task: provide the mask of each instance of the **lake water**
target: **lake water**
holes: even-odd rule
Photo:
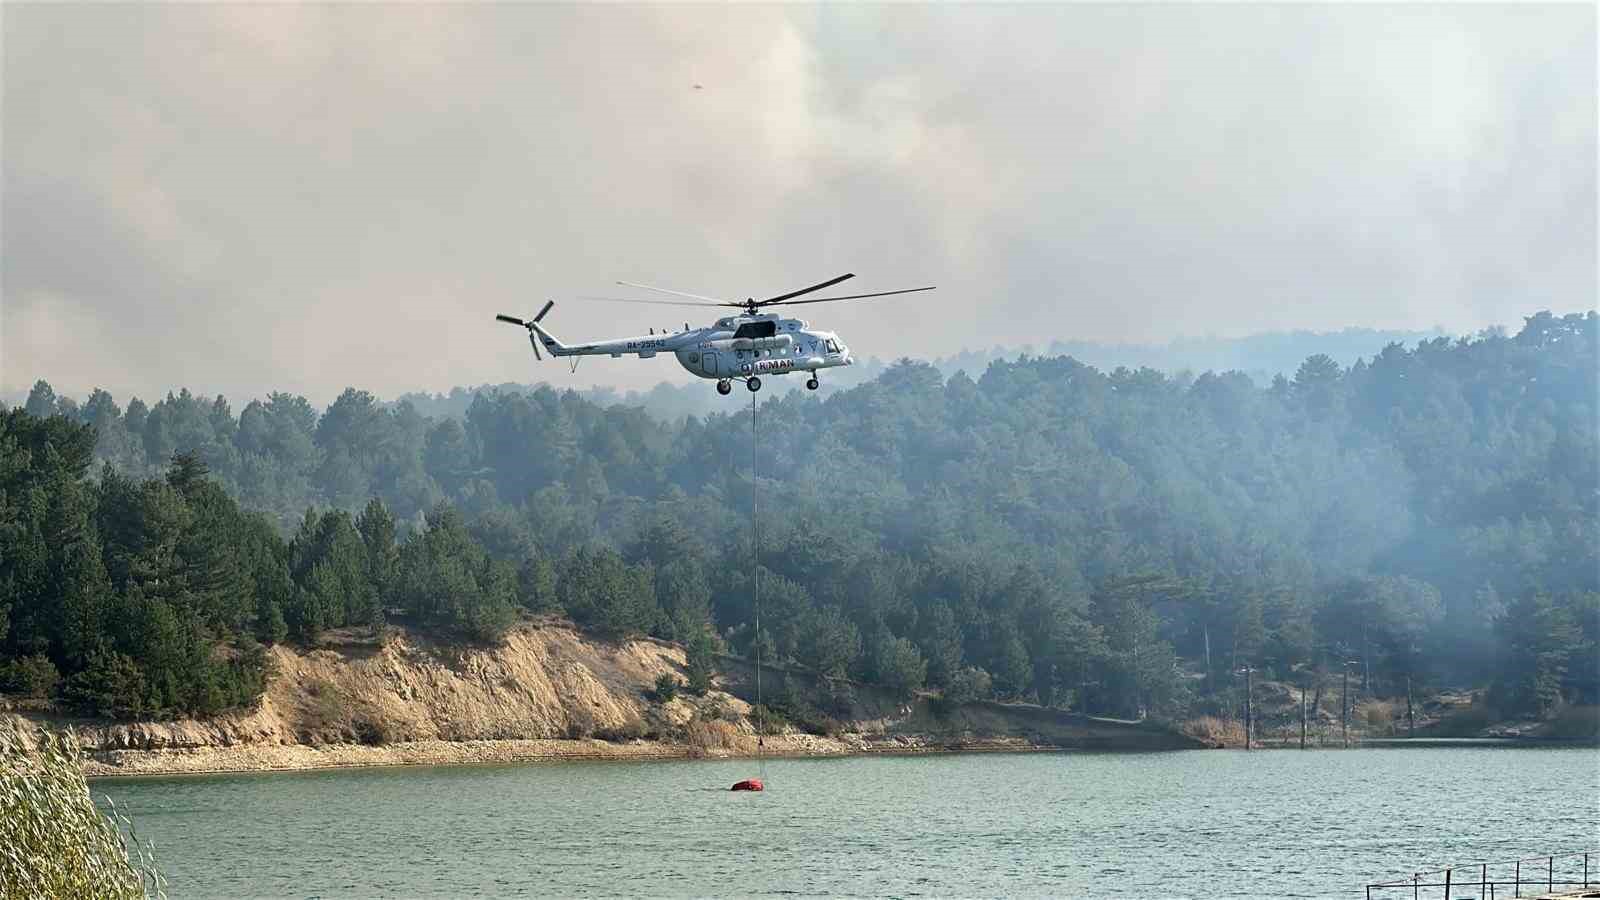
[[[370,769],[297,774],[100,780],[91,785],[131,815],[142,838],[152,839],[172,897],[407,897],[643,895],[786,895],[1146,897],[1356,897],[1366,882],[1443,864],[1600,847],[1600,750],[1436,747],[1335,751],[977,754],[768,761],[764,794],[731,794],[727,785],[758,773],[754,761],[547,763],[489,767]]]

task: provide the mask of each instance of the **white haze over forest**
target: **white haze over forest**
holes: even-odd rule
[[[1161,346],[1172,339],[1356,327],[1469,333],[1547,308],[1562,313],[1596,306],[1596,14],[1594,5],[1070,5],[1040,6],[202,5],[3,5],[3,181],[0,185],[0,394],[15,398],[38,377],[79,398],[96,386],[152,398],[180,385],[244,400],[283,389],[326,403],[348,384],[381,394],[528,380],[629,390],[690,378],[669,361],[589,360],[572,377],[556,362],[536,370],[522,335],[491,318],[559,300],[547,325],[572,340],[702,323],[700,312],[579,302],[624,278],[721,296],[770,295],[851,270],[861,291],[938,284],[935,294],[808,308],[807,318],[841,332],[861,358],[950,357],[965,349],[1081,341]]]

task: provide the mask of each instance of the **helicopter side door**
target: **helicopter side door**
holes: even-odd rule
[[[709,377],[719,378],[718,352],[707,350],[702,352],[701,357],[701,364],[703,372]]]

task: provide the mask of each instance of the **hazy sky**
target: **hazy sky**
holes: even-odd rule
[[[243,401],[275,388],[324,402],[349,383],[384,394],[505,380],[634,386],[689,377],[668,358],[535,364],[521,333],[491,318],[559,301],[547,323],[563,339],[616,336],[707,319],[696,311],[582,302],[624,278],[720,296],[770,295],[853,270],[860,291],[938,284],[934,295],[804,308],[811,321],[840,331],[860,356],[941,355],[960,349],[1076,338],[1121,341],[1353,325],[1473,330],[1548,307],[1564,312],[1596,305],[1596,17],[1594,5],[1042,6],[29,5],[5,3],[3,15],[0,390],[17,391],[41,376],[73,396],[103,384],[123,400],[184,385]]]

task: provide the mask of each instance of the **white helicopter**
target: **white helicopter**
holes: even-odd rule
[[[854,364],[848,348],[835,333],[811,329],[807,321],[758,311],[768,306],[805,304],[880,297],[932,290],[933,286],[863,294],[798,300],[794,299],[855,277],[849,273],[806,288],[762,300],[730,301],[628,282],[618,284],[685,298],[681,300],[651,300],[599,297],[585,299],[658,305],[740,307],[745,313],[720,318],[711,326],[691,330],[686,323],[681,332],[652,331],[646,336],[620,338],[576,345],[565,345],[539,324],[555,303],[550,300],[531,321],[498,314],[496,320],[525,327],[537,358],[541,359],[540,342],[555,357],[637,354],[640,358],[650,358],[661,352],[673,352],[682,366],[696,376],[716,380],[718,394],[729,395],[734,378],[742,380],[751,393],[761,389],[761,376],[805,371],[810,375],[805,387],[814,391],[819,387],[818,370]],[[579,359],[571,364],[575,372]]]

